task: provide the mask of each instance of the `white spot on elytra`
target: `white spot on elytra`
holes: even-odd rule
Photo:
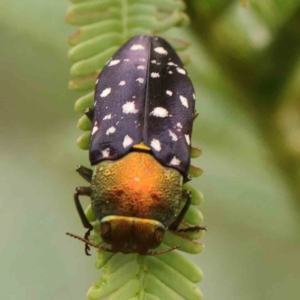
[[[104,149],[103,151],[101,151],[104,158],[109,157],[110,148],[108,148]]]
[[[142,78],[137,78],[136,81],[138,81],[140,83],[144,83],[144,79]]]
[[[183,106],[187,107],[188,109],[188,102],[187,98],[181,95],[180,96],[180,100]]]
[[[124,86],[126,84],[126,80],[125,82],[124,80],[120,82],[119,85],[120,86]]]
[[[122,107],[123,111],[123,113],[128,114],[133,113],[131,114],[135,114],[139,112],[137,111],[139,110],[135,109],[135,102],[133,101],[131,102],[127,101]]]
[[[106,131],[106,135],[113,134],[116,130],[117,129],[113,126],[112,126]]]
[[[100,95],[100,97],[105,97],[111,93],[111,88],[107,88],[105,89],[104,89]]]
[[[160,76],[160,74],[155,72],[152,72],[151,75],[152,78],[159,78]]]
[[[131,60],[127,58],[126,58],[122,61],[128,62],[129,61]]]
[[[153,49],[155,50],[154,51],[160,54],[161,54],[165,55],[169,53],[162,47],[157,47]]]
[[[108,66],[111,66],[116,65],[121,62],[119,61],[121,60],[114,60],[110,61],[110,62]]]
[[[152,64],[156,64],[156,60],[152,60],[151,62]]]
[[[178,123],[176,124],[178,128],[183,128],[181,123]]]
[[[173,71],[170,71],[167,73],[172,74],[173,74]]]
[[[145,66],[141,65],[140,64],[137,68],[137,69],[142,70],[146,69],[145,68]]]
[[[174,156],[171,161],[170,164],[170,165],[177,166],[182,162],[175,156]]]
[[[147,60],[144,58],[139,58],[139,61],[145,62]]]
[[[176,66],[178,65],[172,62],[168,62],[167,65],[172,66]]]
[[[176,68],[177,72],[181,74],[184,74],[185,76],[186,72],[184,69],[180,68]]]
[[[91,134],[92,136],[97,132],[99,128],[96,126],[94,126]]]
[[[111,119],[111,114],[107,114],[109,115],[104,116],[103,120],[106,120]]]
[[[161,151],[161,145],[159,140],[155,139],[153,139],[150,144],[153,148],[155,150],[158,152]]]
[[[138,50],[144,50],[144,46],[140,44],[136,44],[132,45],[130,49],[135,51]]]
[[[178,141],[178,137],[177,136],[173,131],[169,130],[169,134],[173,141]]]
[[[167,90],[166,93],[167,95],[172,96],[173,92],[169,90]]]
[[[165,108],[161,107],[157,107],[149,114],[155,116],[155,117],[159,117],[163,118],[168,116],[168,112]]]
[[[187,134],[185,134],[185,138],[188,145],[190,145],[190,136]]]
[[[125,148],[129,146],[133,143],[133,139],[128,135],[126,135],[123,142],[123,147]]]

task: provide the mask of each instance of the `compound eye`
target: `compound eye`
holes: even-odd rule
[[[111,238],[111,226],[109,222],[102,222],[100,226],[100,231],[101,237],[106,241],[104,242],[109,242]]]

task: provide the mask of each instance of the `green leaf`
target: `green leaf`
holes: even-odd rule
[[[194,177],[198,177],[202,175],[203,174],[203,170],[200,168],[196,167],[192,165],[191,165],[189,169],[189,174],[193,176]]]
[[[105,271],[105,274],[111,274],[113,273],[121,267],[129,262],[136,260],[136,254],[129,254],[125,255],[121,253],[118,253],[114,255],[109,264],[107,264],[103,270],[104,273]]]
[[[195,206],[191,205],[188,210],[186,214],[185,215],[183,220],[189,224],[193,225],[197,225],[203,223],[203,216],[201,212]],[[181,207],[183,207],[184,204],[183,203]]]
[[[122,286],[114,293],[107,299],[112,300],[119,300],[126,299],[126,300],[130,298],[138,292],[140,288],[140,281],[136,278],[133,279],[127,282]]]
[[[149,274],[146,274],[144,280],[144,286],[147,293],[155,295],[158,299],[170,299],[179,300],[180,298],[178,294],[168,287],[157,278],[153,275]]]
[[[191,158],[195,158],[199,157],[202,153],[201,149],[196,148],[192,147],[191,149],[190,156],[191,154]]]
[[[183,234],[176,233],[167,231],[165,234],[165,236],[163,241],[166,245],[170,246],[179,245],[179,250],[188,253],[192,254],[196,254],[200,253],[204,250],[204,246],[201,244],[188,238]]]
[[[93,300],[102,299],[107,296],[114,292],[126,283],[135,277],[138,273],[139,269],[139,265],[134,261],[126,264],[119,268],[118,270],[111,274],[105,275],[104,273],[100,280],[100,284],[94,284],[88,292],[87,297],[88,299]]]
[[[88,91],[93,90],[95,85],[96,79],[98,75],[98,71],[93,73],[86,76],[83,76],[79,78],[74,79],[69,82],[69,87],[71,90],[82,91]]]
[[[75,109],[75,111],[82,113],[88,108],[92,109],[93,107],[94,96],[94,92],[92,92],[80,98],[76,101],[74,109]]]
[[[193,186],[187,183],[185,184],[184,184],[183,188],[184,190],[188,190],[191,192],[192,198],[192,202],[190,202],[194,205],[198,205],[202,203],[204,198],[201,192],[196,190]]]
[[[91,121],[88,117],[84,115],[84,116],[81,117],[78,122],[77,127],[81,130],[86,131],[90,131],[92,129],[92,125]]]
[[[98,259],[95,265],[95,266],[97,269],[101,269],[114,255],[114,253],[103,251],[99,250],[98,253]]]
[[[75,62],[83,60],[91,57],[99,53],[103,52],[107,49],[111,48],[117,45],[121,45],[122,43],[122,38],[121,34],[117,33],[110,33],[102,35],[89,39],[85,42],[83,42],[78,45],[73,47],[69,52],[69,59],[73,62]]]
[[[90,132],[89,132],[87,133],[86,133],[80,136],[77,140],[77,145],[83,150],[88,150],[89,148],[89,142],[90,136]]]
[[[145,264],[149,272],[156,277],[167,286],[176,292],[185,299],[198,300],[202,298],[202,295],[199,289],[190,281],[179,272],[169,266],[155,257],[146,257]]]
[[[196,265],[186,258],[184,257],[176,251],[172,251],[167,255],[160,255],[156,256],[156,258],[162,261],[171,267],[176,270],[186,278],[191,281],[191,282],[196,283],[202,280],[203,276],[203,274],[200,268]],[[166,245],[162,245],[157,249],[163,249],[168,247]]]

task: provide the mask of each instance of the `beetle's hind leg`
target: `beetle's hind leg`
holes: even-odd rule
[[[91,188],[89,187],[77,187],[75,191],[74,196],[75,205],[81,220],[84,227],[88,229],[84,236],[84,237],[87,241],[89,238],[90,233],[93,229],[93,227],[91,223],[88,220],[81,205],[79,198],[79,196],[83,196],[83,195],[87,196],[91,196]],[[88,244],[85,244],[85,251],[86,255],[90,255],[89,252],[90,248]]]
[[[183,229],[178,229],[179,226],[183,219],[191,204],[192,196],[191,197],[191,192],[187,190],[184,190],[183,192],[183,196],[186,200],[185,204],[177,217],[174,222],[170,225],[168,229],[171,230],[178,232],[184,233],[187,232],[195,232],[201,230],[206,230],[206,226],[194,226]]]
[[[76,171],[86,180],[90,183],[91,183],[92,179],[93,172],[92,170],[80,165],[76,168]]]
[[[189,227],[182,229],[176,229],[176,232],[181,233],[193,232],[197,232],[203,230],[207,231],[206,226],[191,226],[193,227]]]

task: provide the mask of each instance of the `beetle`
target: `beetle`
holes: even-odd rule
[[[74,196],[75,204],[83,225],[87,230],[84,239],[68,234],[86,242],[85,252],[88,256],[89,245],[95,245],[87,240],[93,227],[87,219],[78,197],[83,195],[90,196],[92,209],[96,217],[100,222],[100,234],[103,241],[111,247],[96,246],[105,251],[128,253],[138,253],[142,255],[153,255],[172,250],[178,246],[155,252],[148,250],[158,247],[163,239],[165,230],[186,231],[204,229],[203,227],[197,226],[179,230],[178,227],[191,203],[191,193],[183,189],[183,184],[189,180],[189,174],[192,126],[195,115],[195,96],[192,83],[179,57],[169,43],[161,37],[140,35],[133,37],[116,52],[99,74],[95,87],[94,108],[86,110],[86,114],[92,122],[89,156],[93,170],[80,166],[77,170],[81,176],[91,183],[90,187],[77,187]],[[185,204],[180,211],[180,204],[184,200]]]

